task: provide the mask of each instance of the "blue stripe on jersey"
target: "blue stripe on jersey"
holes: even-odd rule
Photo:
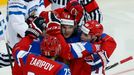
[[[95,65],[92,65],[91,68],[92,71],[99,69],[101,66],[102,68],[102,63],[101,62]]]
[[[84,46],[86,50],[90,53],[93,53],[92,46],[90,42],[87,42]]]
[[[36,12],[38,7],[38,5],[34,5],[33,7],[29,8],[28,13],[30,15],[32,14],[30,13]]]
[[[44,5],[44,2],[43,2],[38,5],[40,6]]]
[[[5,24],[4,29],[5,31],[7,26]]]
[[[29,53],[25,55],[22,59],[25,65],[27,57]],[[17,56],[20,51],[21,50],[18,50],[15,55],[16,57],[14,58],[18,61],[16,62],[19,63],[18,60],[19,62],[19,58],[17,58]]]
[[[40,0],[39,3],[44,3],[44,0]]]
[[[23,15],[26,16],[24,15],[26,14],[21,11],[9,11],[9,15]]]
[[[22,59],[24,63],[25,64],[26,64],[28,55],[29,53],[25,55]]]
[[[93,55],[94,61],[95,62],[96,62],[101,59],[99,55],[96,53],[91,54]]]
[[[105,57],[107,62],[109,62],[106,52],[106,51],[103,53]]]
[[[0,30],[0,35],[2,35],[3,34],[3,30]]]
[[[4,34],[3,33],[3,25],[6,26],[5,24],[5,20],[3,18],[0,22],[0,35]]]
[[[71,45],[71,53],[73,54],[74,58],[78,58],[78,56],[74,49],[73,49]]]
[[[39,3],[40,3],[39,6],[40,6],[44,5],[44,1],[42,0],[40,0]]]
[[[26,9],[28,7],[24,6],[23,7],[16,5],[12,6],[9,6],[9,8],[15,8]]]
[[[105,33],[104,32],[101,36],[101,38],[103,38],[108,35]]]
[[[91,70],[93,71],[100,68],[101,66],[102,68],[102,62],[100,61],[99,63],[91,66]],[[94,63],[95,63],[102,59],[100,57],[97,53],[93,53],[95,54],[92,54],[93,56],[94,61],[93,59]]]
[[[19,53],[19,49],[17,52],[16,50],[15,59],[15,61],[16,59],[18,64],[19,59],[18,61],[17,54]]]
[[[31,45],[32,45],[31,49],[30,50],[31,53],[41,54],[41,52],[40,45],[43,39],[42,35],[41,37],[40,35],[39,38],[33,41]]]
[[[0,35],[3,35],[3,30],[0,30]]]
[[[65,63],[57,62],[63,65],[61,69],[59,69],[58,73],[55,75],[71,75],[70,70],[68,66],[69,65],[63,64]]]

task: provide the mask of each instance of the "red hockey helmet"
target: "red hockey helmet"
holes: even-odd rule
[[[68,11],[63,8],[59,8],[53,11],[53,12],[56,16],[57,17],[60,19],[61,19],[61,24],[64,25],[70,25],[74,26],[75,18],[73,15],[71,15]]]
[[[95,20],[90,20],[92,21],[88,21],[81,27],[81,31],[85,33],[86,34],[94,35],[99,36],[103,33],[103,26]]]
[[[75,20],[73,16],[74,15],[72,15],[68,12],[67,11],[63,11],[61,15],[60,13],[61,24],[64,25],[69,25],[74,26],[75,24]]]
[[[59,41],[56,37],[52,36],[46,34],[41,43],[41,47],[42,55],[49,56],[53,57],[54,56],[58,55],[61,49],[61,46]]]

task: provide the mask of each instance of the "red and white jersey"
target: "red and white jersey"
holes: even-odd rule
[[[32,75],[30,74],[35,75],[40,75],[38,74],[42,75],[46,74],[44,75],[57,75],[58,71],[62,68],[62,65],[57,62],[54,61],[44,57],[32,54],[28,54],[27,56],[27,53],[23,51],[20,51],[18,57],[19,57],[20,53],[22,56],[24,52],[24,57],[21,58],[21,56],[16,63],[15,61],[15,65],[13,69],[13,75]],[[25,55],[26,53],[26,57]],[[25,58],[27,59],[24,59]],[[19,67],[16,67],[17,66]],[[19,70],[20,69],[22,70]]]
[[[23,38],[22,39],[19,43],[18,42],[15,46],[12,51],[13,52],[14,60],[15,58],[15,63],[12,71],[13,75],[71,75],[70,72],[70,70],[68,66],[63,63],[54,61],[55,60],[52,60],[38,54],[33,53],[35,52],[30,52],[30,49],[32,49],[30,45],[33,41],[33,39],[31,37],[27,36]]]

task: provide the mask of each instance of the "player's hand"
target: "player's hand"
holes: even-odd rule
[[[101,51],[101,44],[92,44],[93,52],[97,52]]]
[[[51,13],[51,16],[49,16],[49,22],[47,24],[46,29],[46,33],[53,36],[61,33],[60,30],[61,32],[61,26],[60,21],[51,11],[50,15]]]
[[[52,35],[53,36],[60,33],[61,28],[60,24],[60,20],[56,17],[54,13],[50,11],[45,11],[41,12],[40,16],[43,17],[47,25],[46,26],[46,34]]]
[[[36,18],[38,17],[36,16],[29,16],[26,20],[25,22],[29,25],[29,23],[30,25],[32,21]]]
[[[44,19],[40,17],[36,17],[32,22],[30,22],[28,30],[25,32],[25,35],[31,34],[32,36],[32,37],[36,38],[40,35],[41,35],[46,25],[45,26],[45,22]]]
[[[61,34],[61,27],[60,23],[56,22],[50,22],[48,25],[47,29],[46,27],[46,33],[53,36],[59,34]]]
[[[70,14],[75,16],[75,22],[78,23],[79,23],[79,22],[83,15],[83,8],[78,2],[78,1],[73,0],[68,2],[66,7],[65,8],[66,10],[70,12]]]
[[[109,60],[107,56],[107,55],[106,51],[102,50],[102,51],[96,53],[100,56],[102,63],[105,63],[102,65],[106,66],[108,64]]]
[[[54,13],[55,12],[49,11],[44,11],[40,13],[42,14],[38,15],[43,18],[44,18],[44,19],[46,23],[47,24],[52,21],[55,22],[60,22]]]

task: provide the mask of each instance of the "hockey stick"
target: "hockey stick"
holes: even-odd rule
[[[126,58],[121,60],[121,61],[115,63],[111,65],[106,67],[105,70],[108,70],[115,67],[119,65],[127,62],[133,59],[133,58],[134,57],[130,56]]]
[[[6,44],[6,48],[9,56],[9,60],[11,67],[12,70],[13,66],[11,56],[10,50],[12,50],[12,48],[7,44],[9,43],[4,43]]]
[[[11,64],[11,68],[12,70],[13,66],[12,62],[13,60],[11,56],[13,55],[9,52],[13,49],[8,45],[8,44],[6,32],[7,24],[7,20],[9,19],[7,18],[5,20],[6,22],[6,24],[3,29],[4,34],[3,32],[4,36],[4,39],[6,47],[7,52],[8,54],[9,60],[10,66]],[[7,0],[7,4],[8,6],[8,2]],[[8,14],[7,12],[7,17],[8,17]]]

